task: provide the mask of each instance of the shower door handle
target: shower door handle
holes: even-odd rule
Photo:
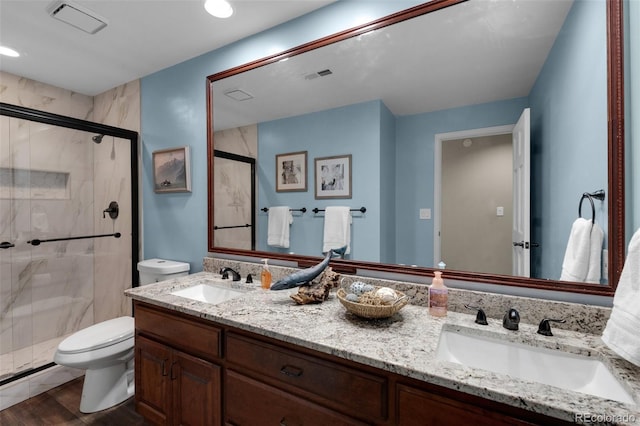
[[[16,246],[12,243],[5,241],[0,243],[0,248],[2,249],[6,249],[11,248]]]

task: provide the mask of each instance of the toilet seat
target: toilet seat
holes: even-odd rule
[[[96,324],[75,333],[65,339],[59,344],[58,349],[59,353],[70,354],[87,352],[114,345],[129,339],[133,338],[135,325],[133,317],[119,317]]]

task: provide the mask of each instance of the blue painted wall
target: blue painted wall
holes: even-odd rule
[[[296,213],[290,231],[290,249],[280,249],[266,246],[266,232],[259,232],[257,236],[259,250],[277,251],[311,255],[322,255],[323,213],[315,215],[309,210],[316,208],[323,209],[328,206],[348,206],[352,208],[367,207],[367,214],[353,213],[350,258],[361,260],[380,261],[380,193],[379,186],[381,170],[368,165],[381,163],[381,110],[383,106],[379,100],[354,105],[262,123],[258,124],[258,175],[259,183],[258,196],[260,208],[279,205],[287,205],[294,209],[306,207],[308,212],[304,214]],[[338,156],[352,154],[352,199],[315,199],[315,175],[314,158]],[[308,151],[307,192],[275,192],[275,164],[274,159],[276,155],[295,151]],[[267,230],[267,214],[263,213],[258,217],[259,230]]]
[[[205,83],[207,76],[314,40],[402,10],[421,3],[421,1],[393,1],[360,0],[356,1],[339,1],[309,14],[261,33],[150,75],[141,79],[141,109],[143,252],[144,258],[160,257],[190,262],[192,272],[202,271],[202,260],[207,254],[207,192],[206,115]],[[151,155],[153,151],[182,145],[190,145],[192,153],[192,193],[178,194],[157,194],[153,193]]]
[[[536,276],[559,278],[570,229],[578,214],[578,206],[582,193],[602,189],[606,191],[608,182],[607,154],[607,113],[606,11],[604,2],[578,1],[573,4],[563,27],[529,96],[531,110],[532,132],[532,241],[540,243],[540,249],[532,250],[532,273]],[[607,232],[608,215],[606,202],[596,202],[596,222]],[[582,211],[584,217],[591,217],[591,208],[589,202],[585,201]]]
[[[381,103],[380,118],[380,148],[380,181],[379,185],[380,199],[380,227],[379,231],[380,255],[380,261],[386,263],[397,263],[396,258],[396,240],[395,236],[396,232],[396,175],[397,171],[396,164],[396,120],[393,115],[383,103]],[[375,182],[371,182],[370,190],[375,190]]]

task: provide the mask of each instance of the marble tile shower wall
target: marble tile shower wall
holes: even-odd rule
[[[12,354],[15,369],[28,368],[30,362],[48,363],[56,345],[40,344],[56,336],[60,336],[102,320],[131,314],[131,304],[123,294],[123,290],[131,287],[131,215],[130,151],[129,142],[106,136],[100,145],[90,143],[87,133],[36,123],[0,117],[0,168],[48,172],[43,178],[40,193],[28,187],[27,196],[16,197],[17,189],[10,198],[0,192],[0,236],[4,242],[11,235],[24,243],[0,254],[0,355]],[[140,89],[137,81],[119,87],[92,98],[7,73],[0,72],[0,101],[7,103],[138,131],[140,127]],[[24,244],[27,238],[44,238],[70,234],[75,235],[121,232],[124,237],[69,241],[65,243],[43,244],[36,249]],[[120,215],[117,220],[103,219],[102,212],[113,199],[120,204]],[[33,352],[46,351],[48,355]]]

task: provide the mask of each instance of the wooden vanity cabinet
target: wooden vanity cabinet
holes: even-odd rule
[[[309,400],[234,371],[227,368],[225,375],[225,425],[236,426],[246,425],[315,426],[355,426],[368,424],[314,403]]]
[[[202,346],[209,347],[210,341],[202,342],[213,335],[219,338],[221,330],[202,324],[150,309],[138,306],[136,310],[135,365],[135,396],[136,410],[151,423],[161,425],[195,425],[212,426],[221,424],[221,367],[210,361],[189,353],[202,353]],[[204,356],[216,359],[220,354],[219,345],[213,344],[219,349]]]
[[[326,358],[303,352],[302,348],[296,348],[274,343],[265,339],[230,332],[225,335],[226,349],[225,393],[225,419],[232,424],[259,424],[247,420],[247,416],[267,414],[284,424],[354,424],[361,424],[358,419],[369,422],[383,423],[387,417],[388,381],[383,374],[372,374]],[[233,396],[249,394],[256,413],[247,413]]]
[[[447,426],[469,425],[480,426],[521,426],[525,425],[566,426],[572,423],[549,417],[542,414],[486,399],[473,395],[409,378],[396,376],[397,380],[394,386],[395,391],[394,400],[391,404],[394,408],[391,424],[399,426]]]
[[[135,351],[136,410],[152,423],[161,424],[252,426],[257,425],[347,425],[414,426],[471,424],[476,425],[561,425],[570,424],[543,415],[360,364],[266,337],[135,301],[136,334]]]

